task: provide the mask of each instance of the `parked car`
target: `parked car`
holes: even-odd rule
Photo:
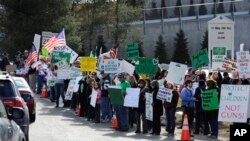
[[[20,119],[14,119],[14,120],[20,127],[24,133],[27,141],[29,140],[29,124],[30,124],[28,107],[18,91],[15,83],[11,76],[8,74],[4,72],[0,72],[0,100],[2,100],[6,108],[19,108],[23,110],[24,112],[24,116]]]
[[[13,79],[19,91],[19,92],[26,103],[28,107],[29,111],[30,123],[35,122],[36,116],[36,102],[34,96],[34,94],[27,82],[23,77],[13,77]]]
[[[25,136],[23,132],[19,126],[16,123],[13,119],[19,119],[23,118],[24,114],[24,111],[20,108],[5,109],[5,108],[1,100],[0,101],[0,140],[3,141],[26,141]],[[7,113],[6,111],[7,109]]]

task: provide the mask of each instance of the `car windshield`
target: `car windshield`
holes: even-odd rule
[[[3,98],[7,97],[11,97],[15,96],[15,93],[13,83],[12,85],[11,81],[5,80],[0,80],[0,97],[4,97]]]
[[[15,81],[15,83],[18,89],[23,88],[29,88],[29,86],[25,80],[19,79],[14,79]]]

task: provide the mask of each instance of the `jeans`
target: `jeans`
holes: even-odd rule
[[[111,109],[110,101],[109,97],[102,97],[102,104],[101,102],[102,114],[101,119],[104,120],[107,118],[109,120],[111,120],[112,116]]]
[[[56,106],[59,106],[59,101],[61,95],[62,98],[64,102],[64,96],[65,98],[64,91],[64,83],[56,83],[55,86],[56,100]]]
[[[118,122],[118,128],[123,130],[127,130],[129,129],[128,120],[127,108],[122,105],[115,105],[115,109],[116,115]]]
[[[176,108],[171,108],[169,109],[165,109],[167,121],[167,129],[168,133],[174,134],[175,128],[175,116]]]
[[[147,126],[147,122],[145,113],[143,113],[136,111],[136,119],[137,129],[135,130],[140,131],[141,131],[141,121],[142,119],[143,128],[143,132],[147,132],[148,130]]]
[[[40,94],[41,93],[43,85],[43,83],[45,76],[41,75],[38,75],[37,78],[37,92],[35,93]]]
[[[209,121],[209,122],[211,129],[211,135],[219,136],[218,135],[218,122],[217,117],[214,117],[213,119]]]
[[[97,104],[96,102],[95,109],[95,122],[100,122],[100,104]]]
[[[56,99],[55,86],[51,86],[50,89],[50,99],[51,101],[55,101]]]

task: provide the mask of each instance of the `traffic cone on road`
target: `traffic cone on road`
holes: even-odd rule
[[[183,126],[182,127],[181,139],[178,141],[191,141],[189,128],[188,121],[188,117],[186,113],[184,116]]]
[[[47,88],[46,90],[45,85],[42,90],[41,97],[42,98],[48,98]]]
[[[77,116],[80,116],[80,106],[81,105],[77,106],[75,113]]]
[[[112,128],[117,129],[118,127],[118,121],[115,115],[113,115],[112,120]]]

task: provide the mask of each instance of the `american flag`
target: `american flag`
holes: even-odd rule
[[[118,49],[119,48],[112,47],[110,50],[110,54],[111,58],[115,59],[116,57],[117,59]]]
[[[38,52],[36,50],[35,46],[33,45],[30,53],[29,54],[28,58],[25,60],[26,64],[30,64],[29,65],[34,61],[36,61],[38,56]]]
[[[65,37],[65,33],[63,29],[63,31],[57,34],[59,35],[56,36],[52,36],[54,37],[50,38],[48,42],[44,45],[45,49],[49,50],[48,51],[48,52],[52,52],[54,49],[54,47],[59,46],[64,46],[66,43]]]

